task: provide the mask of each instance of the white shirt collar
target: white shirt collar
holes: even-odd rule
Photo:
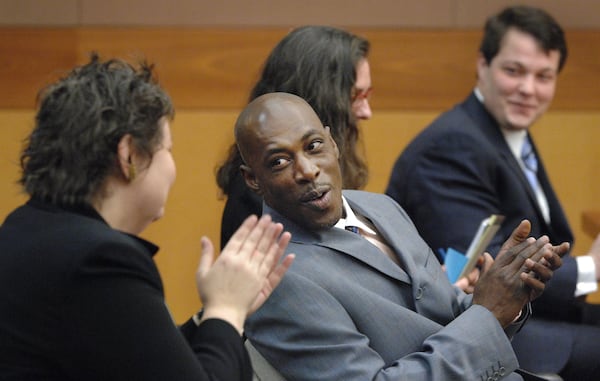
[[[356,215],[351,208],[348,203],[344,196],[342,196],[343,205],[345,218],[342,217],[335,225],[336,228],[345,229],[346,226],[355,226],[371,234],[377,234],[364,223],[358,219]]]
[[[508,130],[500,127],[500,129],[511,151],[520,163],[521,161],[521,153],[524,140],[526,138],[527,130]],[[480,90],[476,86],[474,89],[474,93],[477,99],[484,105],[484,97]]]
[[[503,134],[506,141],[514,156],[521,162],[521,155],[523,144],[527,134],[527,130],[513,130],[501,129],[502,134]]]
[[[478,100],[483,104],[484,102],[484,98],[480,90],[476,87],[475,86],[474,93],[475,95]]]

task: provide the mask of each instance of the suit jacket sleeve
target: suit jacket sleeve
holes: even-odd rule
[[[423,333],[418,331],[429,324],[408,309],[393,317],[380,314],[376,307],[366,304],[362,306],[365,312],[371,314],[371,322],[354,320],[345,307],[324,288],[297,274],[288,272],[284,280],[271,296],[265,305],[248,320],[246,332],[253,344],[271,364],[275,365],[287,380],[302,380],[345,381],[418,379],[435,380],[461,379],[486,380],[494,373],[507,375],[507,379],[519,380],[519,376],[511,373],[518,365],[507,336],[491,313],[482,306],[472,306],[451,322],[445,326],[434,325],[430,333],[417,347],[407,343],[413,333],[420,342]],[[389,337],[396,337],[400,331],[407,337],[406,342],[398,341],[387,346],[386,351],[399,354],[395,358],[388,353],[384,355],[373,349],[381,338],[369,337],[361,332],[372,328],[385,330],[389,326]],[[379,303],[373,300],[373,306]]]
[[[113,243],[104,243],[96,248],[74,274],[72,292],[68,295],[64,310],[64,315],[77,317],[66,321],[63,334],[64,351],[67,355],[63,359],[65,369],[70,369],[74,379],[99,380],[123,380],[144,379],[167,380],[250,380],[252,376],[251,367],[242,339],[234,328],[226,322],[217,319],[207,320],[194,330],[188,329],[188,342],[176,327],[165,304],[158,272],[149,256],[130,247]]]

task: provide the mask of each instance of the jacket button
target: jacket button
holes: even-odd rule
[[[420,300],[422,297],[423,293],[423,289],[420,287],[419,287],[416,292],[415,297],[416,300]]]

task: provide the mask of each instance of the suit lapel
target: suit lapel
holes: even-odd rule
[[[315,242],[315,244],[335,250],[346,255],[350,256],[379,271],[393,278],[409,284],[411,283],[410,278],[404,270],[396,264],[384,253],[375,246],[357,234],[335,228],[332,228],[321,233],[319,242]]]
[[[519,163],[513,154],[504,137],[496,121],[491,116],[473,93],[464,104],[468,114],[474,122],[474,124],[492,145],[497,148],[500,156],[513,173],[527,194],[530,202],[538,214],[540,221],[545,221],[536,196]],[[537,156],[537,152],[534,145],[534,151]]]
[[[407,278],[410,278],[407,273],[415,274],[419,272],[415,271],[416,265],[412,257],[404,254],[400,247],[410,247],[410,240],[405,239],[403,242],[400,242],[400,235],[397,230],[401,221],[393,221],[398,219],[397,215],[392,216],[388,214],[389,210],[383,209],[376,205],[363,205],[358,198],[354,196],[359,194],[346,192],[344,194],[348,202],[354,211],[369,219],[370,222],[374,225],[378,232],[392,249],[396,255],[400,263],[400,267],[391,261],[388,262],[393,264],[392,268],[400,270]],[[399,223],[394,225],[392,221]],[[408,279],[406,283],[411,283]]]
[[[538,177],[540,184],[548,202],[551,222],[548,226],[549,235],[558,241],[567,241],[572,242],[573,238],[568,221],[556,194],[553,189],[545,169],[542,158],[539,154],[533,138],[528,134],[530,138],[533,150],[538,160]]]
[[[390,277],[409,284],[411,283],[410,278],[406,272],[396,264],[376,247],[360,236],[351,232],[336,228],[325,229],[315,232],[310,232],[302,228],[290,220],[280,214],[265,204],[263,212],[271,215],[274,221],[280,222],[284,225],[284,229],[288,231],[292,234],[292,242],[300,244],[316,245],[334,250],[342,255],[350,256]],[[392,248],[397,252],[397,246]]]

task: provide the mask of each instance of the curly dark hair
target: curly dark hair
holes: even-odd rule
[[[104,62],[93,52],[89,63],[75,68],[63,78],[41,90],[38,96],[38,109],[33,130],[26,140],[20,159],[22,175],[19,181],[29,195],[51,203],[66,206],[92,202],[93,198],[100,194],[106,178],[118,170],[117,146],[123,135],[130,134],[137,149],[150,160],[162,138],[159,121],[163,117],[173,118],[174,111],[170,98],[153,77],[153,66],[142,61],[137,69],[124,61],[113,59]]]
[[[293,30],[277,44],[266,60],[261,76],[250,95],[249,102],[263,94],[274,92],[285,92],[297,95],[305,99],[315,111],[325,126],[329,126],[333,137],[340,151],[340,162],[343,178],[343,188],[360,189],[366,185],[368,178],[368,168],[361,151],[357,121],[352,112],[351,95],[356,79],[356,65],[362,59],[367,58],[370,46],[366,39],[337,28],[325,26],[305,26]],[[242,159],[235,143],[229,149],[228,158],[217,170],[217,183],[224,194],[228,194],[234,177],[238,175]]]
[[[502,40],[507,31],[511,28],[515,28],[534,37],[538,42],[541,48],[546,52],[553,50],[558,50],[560,55],[558,71],[562,69],[566,61],[568,53],[567,46],[563,30],[553,17],[543,10],[538,8],[527,6],[514,6],[506,8],[496,15],[489,18],[484,27],[484,33],[479,50],[489,65],[499,51]]]

